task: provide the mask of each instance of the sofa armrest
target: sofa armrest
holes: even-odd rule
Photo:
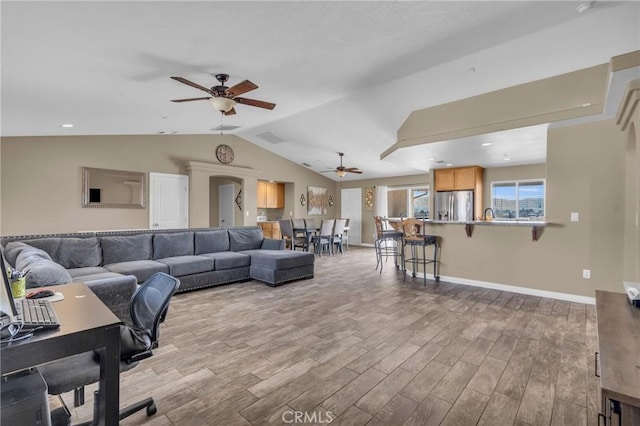
[[[284,250],[285,246],[285,241],[281,239],[276,239],[264,238],[261,247],[261,249],[273,250]]]
[[[121,320],[128,326],[133,325],[130,313],[131,299],[137,287],[137,280],[135,276],[131,275],[123,275],[119,277],[111,277],[84,282],[108,308]]]

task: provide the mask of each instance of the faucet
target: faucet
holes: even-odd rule
[[[494,217],[495,219],[495,214],[492,208],[489,207],[484,210],[483,219],[483,221],[487,221],[487,212],[490,212],[491,216],[491,221]]]

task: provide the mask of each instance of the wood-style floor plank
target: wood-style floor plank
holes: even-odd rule
[[[296,415],[304,424],[361,425],[521,425],[596,425],[600,401],[597,377],[593,376],[593,354],[597,349],[597,332],[594,306],[430,280],[425,287],[421,279],[403,281],[402,273],[386,263],[382,275],[375,268],[375,254],[372,248],[352,247],[342,255],[316,257],[316,277],[272,288],[254,280],[180,294],[173,297],[167,318],[162,325],[160,346],[135,368],[121,374],[121,402],[123,406],[153,395],[159,411],[149,418],[142,411],[122,421],[122,425],[194,426],[227,425],[289,425]],[[74,422],[91,417],[93,384],[86,388],[86,405],[72,409]],[[62,395],[68,406],[72,406],[72,393]]]

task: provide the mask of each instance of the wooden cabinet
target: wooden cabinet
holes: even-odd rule
[[[258,181],[257,184],[257,208],[284,208],[284,184],[272,182]]]
[[[266,196],[267,200],[266,201],[267,205],[265,206],[268,208],[284,208],[284,184],[278,183],[268,183],[267,185]]]
[[[434,185],[436,191],[474,190],[474,217],[481,220],[483,212],[483,168],[476,166],[469,167],[438,169],[434,170]]]
[[[267,182],[262,181],[258,181],[257,184],[257,207],[260,208],[266,208],[267,204]]]
[[[278,222],[258,222],[258,224],[262,229],[263,234],[265,238],[281,239],[280,227]]]
[[[447,191],[454,190],[455,186],[454,173],[455,169],[436,169],[435,172],[435,185],[436,191]]]
[[[456,190],[474,190],[476,181],[476,174],[477,168],[470,167],[468,168],[462,168],[454,170],[454,178],[455,182],[454,186]]]
[[[475,190],[478,184],[482,185],[482,168],[477,166],[471,166],[473,167],[468,167],[444,169],[435,169],[435,187],[436,191],[467,190]]]

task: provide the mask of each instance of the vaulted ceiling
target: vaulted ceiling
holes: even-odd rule
[[[400,157],[382,160],[379,155],[396,142],[396,132],[412,111],[608,62],[610,57],[640,49],[640,2],[597,2],[583,14],[576,11],[580,2],[557,1],[381,2],[92,2],[1,2],[1,136],[98,135],[175,133],[182,134],[219,134],[218,126],[236,129],[226,130],[295,162],[308,164],[316,172],[337,166],[337,152],[345,152],[344,166],[361,168],[365,173],[344,179],[384,177],[424,172]],[[434,143],[429,154],[416,149],[411,154],[455,159],[473,154],[478,164],[493,164],[508,149],[519,151],[512,165],[544,161],[544,126],[496,136],[495,141],[503,144],[490,151],[473,150],[459,143]],[[236,115],[223,118],[207,102],[171,103],[169,99],[197,97],[203,93],[168,78],[176,74],[207,87],[215,85],[215,73],[230,73],[230,85],[248,78],[260,87],[244,96],[277,103],[273,111],[238,105]],[[73,122],[74,128],[61,127]]]

